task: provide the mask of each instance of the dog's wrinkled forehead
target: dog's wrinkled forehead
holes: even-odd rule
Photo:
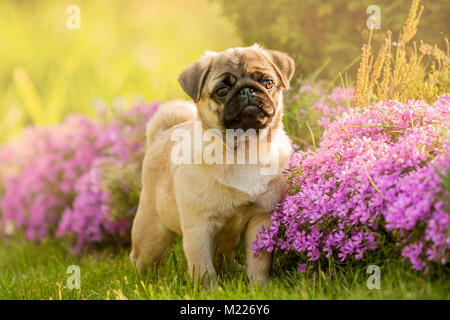
[[[289,88],[289,82],[294,72],[295,66],[293,59],[286,54],[282,52],[274,50],[267,50],[258,45],[254,45],[250,47],[245,47],[231,48],[219,53],[205,51],[205,55],[182,71],[178,79],[183,89],[195,102],[199,101],[203,93],[205,84],[210,88],[210,84],[228,72],[237,78],[257,72],[268,74],[273,76],[273,80],[277,80],[277,87],[284,89]]]
[[[220,53],[214,54],[215,53],[210,53],[213,57],[210,72],[208,79],[215,83],[226,75],[231,75],[238,79],[242,77],[251,76],[255,74],[265,74],[270,75],[275,78],[277,75],[273,65],[270,62],[261,49],[255,49],[251,48],[232,48]]]

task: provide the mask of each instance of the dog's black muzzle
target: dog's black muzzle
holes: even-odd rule
[[[248,129],[262,129],[268,126],[275,110],[273,101],[263,89],[256,85],[244,85],[236,88],[231,92],[229,100],[226,102],[222,120],[226,129],[241,129],[245,131]]]

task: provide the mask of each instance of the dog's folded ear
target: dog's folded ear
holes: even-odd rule
[[[295,63],[293,59],[288,55],[286,53],[275,50],[265,50],[268,57],[269,62],[272,64],[281,80],[284,89],[288,89],[290,86],[290,81],[294,73],[295,67]]]
[[[185,92],[197,103],[200,99],[205,82],[211,65],[212,59],[212,55],[204,53],[206,54],[197,61],[188,66],[185,70],[182,71],[178,78],[179,83]]]

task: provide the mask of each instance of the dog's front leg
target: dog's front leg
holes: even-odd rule
[[[207,223],[198,223],[194,226],[183,226],[183,246],[187,261],[191,278],[197,281],[201,281],[205,284],[214,284],[216,274],[213,263],[213,249],[214,227]]]
[[[268,279],[268,274],[271,268],[272,262],[272,253],[262,250],[260,251],[258,256],[254,258],[254,252],[252,249],[252,243],[255,241],[259,231],[263,225],[267,228],[270,224],[270,214],[261,213],[254,216],[249,220],[246,232],[246,255],[247,271],[247,275],[249,279],[252,283],[259,283],[263,285],[267,285],[269,280]]]

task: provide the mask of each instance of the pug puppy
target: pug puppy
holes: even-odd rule
[[[232,265],[235,249],[239,242],[241,234],[245,232],[246,265],[248,278],[253,282],[266,283],[272,262],[271,253],[263,251],[256,257],[251,247],[263,225],[267,228],[276,205],[283,197],[287,188],[282,172],[286,166],[292,151],[291,143],[282,127],[283,105],[282,91],[287,89],[294,72],[294,61],[287,54],[255,46],[232,48],[219,53],[207,52],[197,61],[186,68],[180,75],[178,80],[184,90],[196,103],[178,100],[161,105],[157,112],[148,123],[146,135],[147,143],[142,172],[142,188],[137,212],[132,227],[132,249],[130,257],[140,271],[158,265],[163,254],[171,244],[177,234],[182,236],[184,252],[187,260],[191,277],[212,283],[216,277],[214,262],[216,258],[223,257],[228,265]],[[198,129],[210,133],[209,138],[214,141],[213,156],[236,156],[240,151],[246,160],[258,152],[257,160],[252,163],[240,161],[205,161],[204,153],[208,147],[204,142],[200,147],[195,141]],[[194,141],[193,145],[183,146],[187,162],[174,161],[174,148],[179,147],[177,138],[181,131],[193,137],[184,144]],[[230,130],[241,131],[232,139],[225,139]],[[256,149],[251,150],[250,144],[256,141]],[[246,135],[241,133],[250,131],[257,133]]]

